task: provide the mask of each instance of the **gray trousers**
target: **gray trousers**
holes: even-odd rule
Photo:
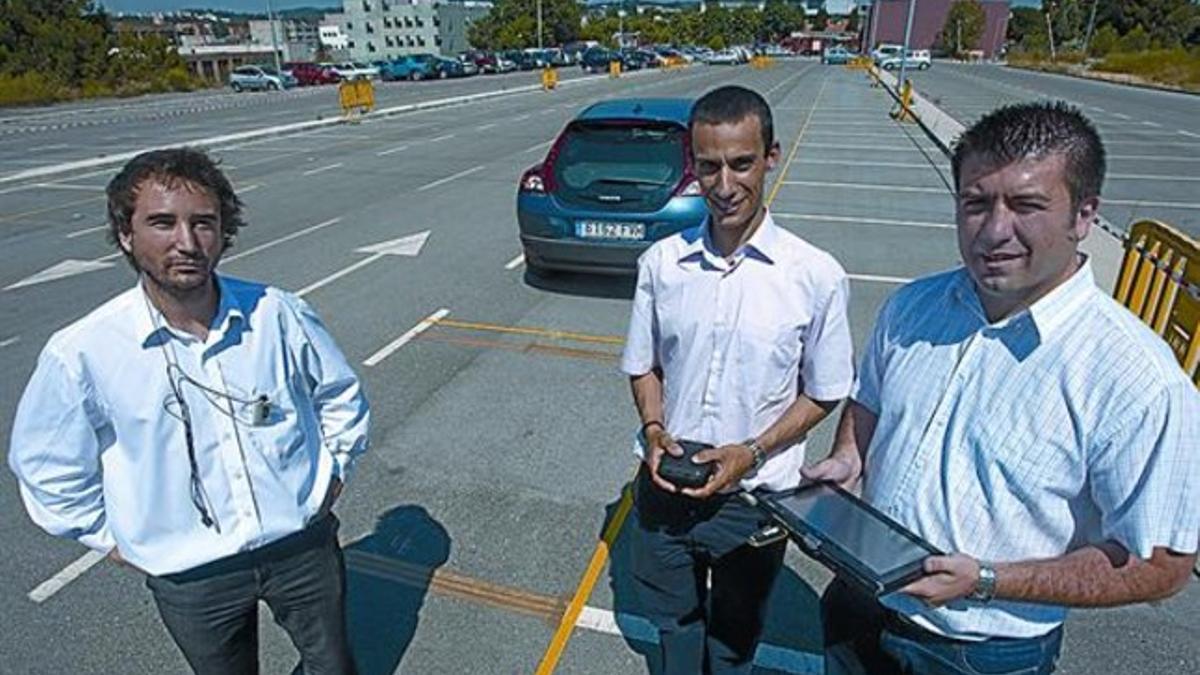
[[[258,673],[258,603],[261,599],[270,607],[276,623],[286,631],[300,654],[304,675],[347,675],[355,672],[347,640],[345,620],[345,563],[337,539],[338,521],[331,513],[309,525],[306,529],[255,550],[244,552],[177,574],[147,577],[146,583],[152,593],[165,626],[195,673],[202,675],[252,675]]]

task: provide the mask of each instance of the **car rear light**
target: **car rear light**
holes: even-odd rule
[[[524,173],[520,182],[520,190],[523,192],[546,193],[545,181],[542,175],[542,165],[538,165],[528,170]]]
[[[699,196],[703,194],[701,186],[695,174],[693,164],[690,133],[685,133],[682,142],[684,167],[683,174],[679,183],[675,191],[675,196]]]

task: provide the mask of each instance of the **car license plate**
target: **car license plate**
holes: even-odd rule
[[[642,240],[645,235],[645,225],[641,223],[596,221],[577,221],[576,226],[576,235],[582,238],[617,240]]]

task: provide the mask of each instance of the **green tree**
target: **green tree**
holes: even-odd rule
[[[1131,53],[1140,52],[1148,50],[1151,44],[1151,38],[1149,33],[1139,24],[1119,39],[1116,48],[1116,52]]]
[[[1007,28],[1007,40],[1013,45],[1023,45],[1033,35],[1037,33],[1045,34],[1045,25],[1043,16],[1041,11],[1032,7],[1017,7],[1012,9]]]
[[[532,47],[537,45],[537,31],[536,26],[537,0],[498,0],[487,15],[474,22],[468,30],[468,41],[473,47],[485,49],[503,49]],[[542,0],[543,29],[542,40],[545,46],[560,45],[580,38],[581,7],[572,0]]]
[[[771,41],[775,41],[788,36],[793,32],[802,29],[804,25],[804,16],[802,11],[793,4],[778,0],[766,0],[762,14],[762,33],[760,37]]]
[[[980,42],[983,36],[986,20],[985,12],[979,0],[956,0],[949,10],[939,38],[939,43],[945,48],[951,51],[957,56],[961,57],[968,51],[979,48]]]
[[[810,27],[811,30],[816,31],[824,31],[827,29],[829,21],[829,16],[823,4],[813,18]]]
[[[1106,24],[1097,29],[1089,45],[1089,55],[1093,56],[1102,57],[1113,51],[1117,47],[1120,37],[1114,27],[1110,24]]]

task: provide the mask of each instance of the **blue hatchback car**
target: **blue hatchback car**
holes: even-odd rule
[[[707,215],[707,208],[692,167],[688,120],[693,100],[644,98],[609,100],[590,105],[564,128],[541,163],[527,170],[520,180],[517,197],[517,215],[526,264],[531,271],[560,270],[620,274],[634,273],[638,256],[655,241],[701,223]]]

